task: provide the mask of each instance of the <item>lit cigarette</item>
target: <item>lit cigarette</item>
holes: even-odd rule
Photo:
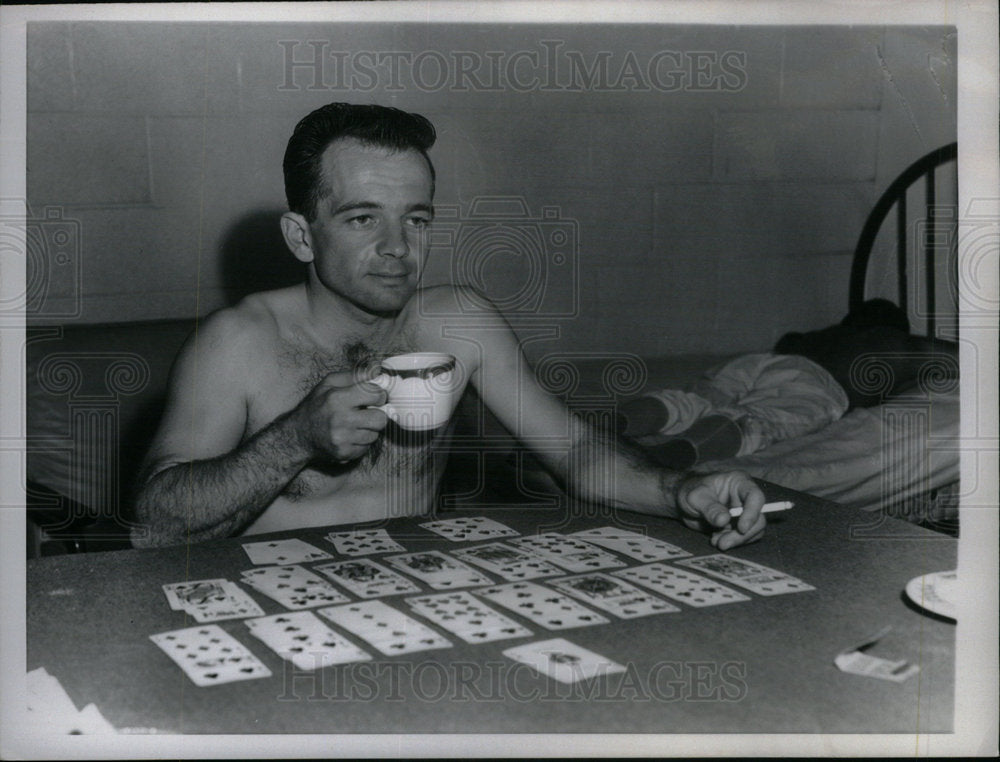
[[[762,507],[761,512],[766,513],[788,510],[794,507],[794,503],[787,501],[780,501],[782,502],[767,503]],[[741,516],[743,512],[743,506],[738,506],[729,509],[730,516],[734,518]]]

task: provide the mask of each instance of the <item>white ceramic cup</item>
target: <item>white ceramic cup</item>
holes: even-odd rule
[[[374,408],[381,410],[400,427],[412,431],[425,431],[440,427],[450,419],[461,393],[461,387],[456,369],[456,358],[448,354],[423,352],[393,356],[380,361],[381,373],[371,381],[387,391],[388,403]]]

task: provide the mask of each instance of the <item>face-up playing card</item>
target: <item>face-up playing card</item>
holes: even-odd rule
[[[385,655],[394,655],[426,650],[452,647],[451,642],[428,627],[378,600],[373,600],[322,609],[317,612],[332,622],[363,639]]]
[[[552,532],[533,536],[515,539],[510,542],[568,571],[575,572],[584,572],[602,569],[624,567],[626,564],[608,552],[575,538]]]
[[[496,521],[486,517],[458,517],[424,523],[419,525],[454,542],[469,541],[478,541],[500,537],[517,536],[518,532]]]
[[[572,683],[583,680],[626,671],[624,666],[596,653],[575,645],[562,638],[548,640],[514,647],[503,651],[504,655],[516,661],[529,665],[542,674],[563,683]]]
[[[334,545],[338,553],[344,555],[357,556],[389,552],[405,552],[405,548],[389,536],[386,530],[382,529],[333,532],[327,535],[326,539]]]
[[[486,642],[509,638],[530,636],[532,632],[500,613],[480,602],[467,592],[453,592],[442,594],[407,598],[406,602],[415,612],[455,634],[469,643]]]
[[[185,611],[200,623],[219,621],[229,619],[262,616],[264,612],[248,594],[232,582],[225,579],[211,579],[166,584],[163,588],[172,609]]]
[[[243,547],[252,563],[262,565],[267,564],[286,565],[333,558],[330,554],[299,539],[286,539],[248,543],[244,543]]]
[[[410,580],[395,572],[369,559],[358,559],[331,563],[313,567],[314,571],[318,572],[328,577],[359,597],[364,599],[400,594],[417,593],[421,592],[420,587]]]
[[[240,643],[217,625],[210,624],[149,635],[150,639],[180,667],[197,686],[206,686],[271,676],[271,671]]]
[[[573,533],[570,536],[595,544],[643,562],[661,561],[692,555],[683,549],[659,539],[647,536],[627,530],[607,526]]]
[[[690,571],[674,568],[664,564],[655,563],[612,572],[613,574],[641,585],[672,599],[696,607],[704,607],[749,600],[749,597],[720,583]]]
[[[814,590],[814,587],[792,576],[765,566],[720,553],[713,555],[681,560],[677,563],[703,572],[763,596],[767,596]]]
[[[311,612],[287,613],[244,621],[251,633],[283,658],[290,661],[301,670],[318,669],[337,664],[371,660],[371,655],[351,643],[328,627]]]
[[[396,568],[424,582],[434,589],[441,590],[492,584],[493,580],[477,570],[438,551],[428,551],[388,557],[385,559]]]
[[[515,582],[474,591],[478,595],[548,629],[555,630],[609,623],[608,619],[561,593],[556,592],[532,582]]]
[[[552,587],[598,608],[611,613],[620,618],[633,618],[655,614],[680,611],[679,608],[623,580],[601,573],[590,573],[546,582]]]
[[[242,581],[289,609],[304,609],[316,606],[347,602],[349,598],[332,586],[330,582],[297,565],[255,568],[242,572]]]
[[[532,579],[563,574],[564,571],[533,554],[496,541],[496,543],[462,549],[454,551],[454,555],[460,560],[480,567],[510,581]]]

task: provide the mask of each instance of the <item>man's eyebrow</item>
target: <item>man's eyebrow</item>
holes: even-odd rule
[[[358,201],[356,202],[346,202],[336,207],[332,212],[333,216],[347,212],[358,210],[378,210],[384,207],[376,202]],[[421,211],[433,216],[433,206],[425,203],[411,204],[406,210],[408,213],[416,211]]]

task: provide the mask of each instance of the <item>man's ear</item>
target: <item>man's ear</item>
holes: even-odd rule
[[[281,228],[284,239],[289,249],[297,259],[304,263],[313,262],[314,254],[308,221],[300,214],[286,211],[281,218]]]

